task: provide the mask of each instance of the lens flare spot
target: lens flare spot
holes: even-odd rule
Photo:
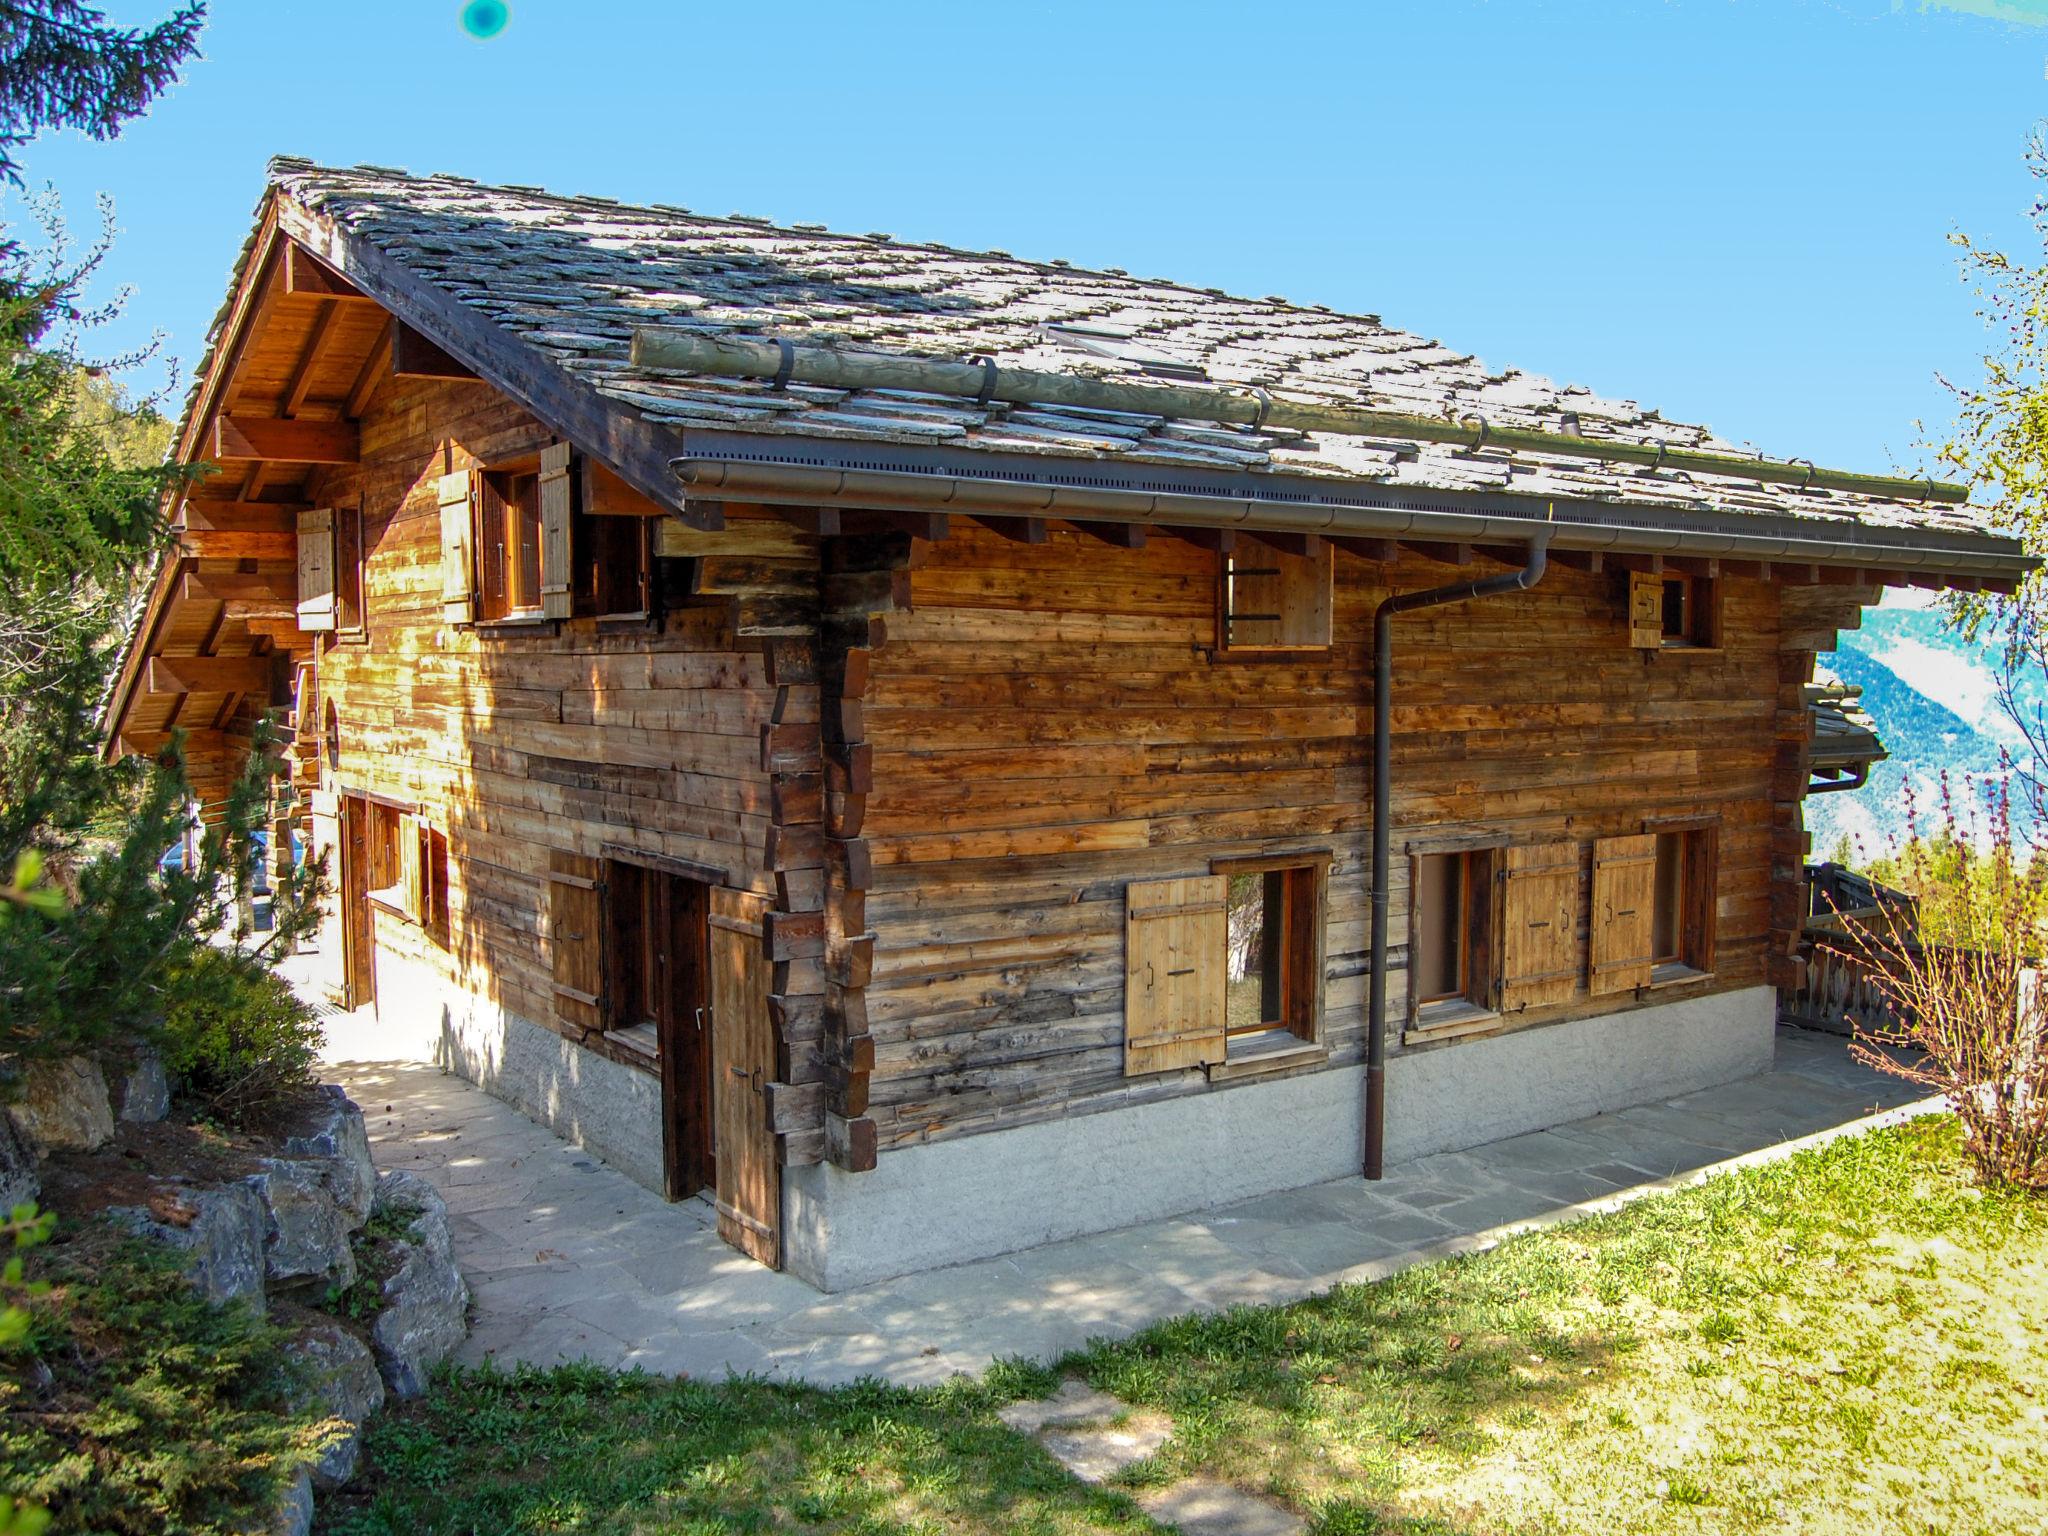
[[[461,11],[462,25],[469,34],[480,39],[493,38],[504,29],[509,20],[509,6],[502,0],[470,0]]]

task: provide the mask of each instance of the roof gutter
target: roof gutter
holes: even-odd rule
[[[1803,537],[1760,528],[1757,533],[1650,527],[1592,521],[1546,508],[1546,515],[1523,517],[1396,507],[1365,507],[1238,495],[1142,491],[898,470],[846,468],[707,455],[678,457],[671,466],[689,495],[775,504],[954,511],[966,515],[1032,516],[1159,526],[1309,533],[1332,537],[1416,539],[1451,543],[1524,544],[1541,532],[1555,549],[1623,554],[1748,559],[1788,564],[1860,567],[1879,573],[1919,573],[1959,581],[2016,582],[2039,564],[2010,540],[1976,536],[1964,547],[1945,548],[1882,538],[1882,531],[1854,524],[1858,540]]]

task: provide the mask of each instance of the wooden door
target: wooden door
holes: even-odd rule
[[[343,1006],[351,1009],[375,1002],[373,939],[368,898],[369,846],[369,803],[359,797],[351,796],[342,798],[342,822],[341,865],[337,885],[342,945]]]
[[[776,1050],[768,1006],[770,971],[763,943],[763,919],[768,903],[763,897],[724,888],[711,888],[708,918],[712,1091],[715,1131],[716,1201],[720,1234],[727,1242],[765,1264],[780,1268],[780,1176],[767,1111],[766,1086],[776,1076]]]
[[[656,1014],[662,1080],[665,1182],[668,1199],[683,1199],[715,1184],[709,1019],[711,1010],[705,954],[708,886],[682,877],[649,872],[646,881],[645,919],[654,938],[650,960],[658,986]]]

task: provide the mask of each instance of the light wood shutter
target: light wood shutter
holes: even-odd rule
[[[1600,839],[1594,843],[1590,928],[1590,992],[1598,996],[1648,985],[1653,971],[1654,895],[1657,838],[1653,833]]]
[[[1224,560],[1224,648],[1247,650],[1297,650],[1326,648],[1332,643],[1333,555],[1328,545],[1305,557],[1287,554],[1249,541]]]
[[[403,908],[407,917],[416,923],[423,922],[426,905],[423,896],[424,865],[421,856],[421,841],[423,824],[416,815],[402,814],[399,823],[399,883]]]
[[[1140,1075],[1223,1061],[1226,1051],[1227,876],[1215,875],[1133,884],[1127,887],[1125,1075]]]
[[[1658,574],[1646,572],[1630,572],[1628,578],[1628,618],[1631,647],[1659,650],[1663,644],[1663,580]]]
[[[603,1027],[603,980],[604,974],[601,868],[600,860],[557,850],[552,854],[549,887],[549,931],[556,1014],[571,1039]]]
[[[1507,848],[1505,854],[1502,1011],[1512,1011],[1569,1001],[1578,981],[1576,921],[1580,847],[1575,842]]]
[[[297,519],[298,547],[298,585],[297,624],[303,631],[333,631],[336,627],[334,510],[327,508],[301,510]]]
[[[571,532],[573,506],[570,444],[554,444],[542,450],[538,487],[541,534],[540,569],[542,614],[549,618],[570,618],[573,604],[573,576]]]
[[[475,578],[473,506],[475,487],[481,477],[473,470],[441,476],[438,483],[444,622],[463,624],[473,622],[475,610]]]

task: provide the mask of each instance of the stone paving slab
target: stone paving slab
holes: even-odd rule
[[[447,1199],[457,1259],[476,1292],[475,1326],[460,1360],[547,1364],[576,1358],[707,1378],[734,1372],[828,1384],[874,1375],[905,1384],[936,1382],[1010,1356],[1049,1360],[1096,1337],[1122,1337],[1164,1316],[1211,1311],[1242,1302],[1284,1302],[1495,1242],[1505,1233],[1614,1207],[1727,1162],[1785,1155],[1789,1139],[1838,1133],[1871,1112],[1916,1105],[1913,1086],[1851,1062],[1840,1040],[1781,1029],[1775,1071],[1719,1088],[1402,1165],[1376,1186],[1352,1178],[826,1296],[791,1275],[768,1271],[720,1242],[705,1201],[670,1204],[461,1079],[418,1062],[339,1061],[330,1068],[362,1106],[379,1166],[408,1168],[431,1179]],[[341,1034],[343,1053],[368,1049],[358,1028]]]

